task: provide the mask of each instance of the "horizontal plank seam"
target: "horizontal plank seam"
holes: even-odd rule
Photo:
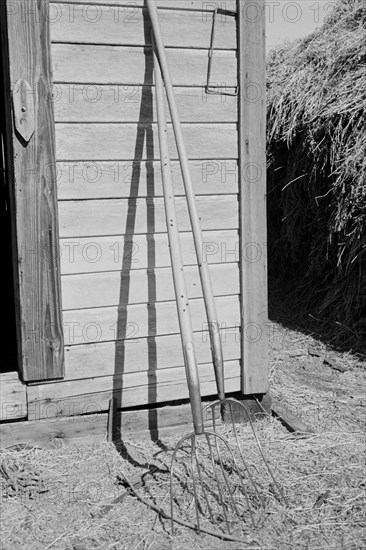
[[[56,162],[66,162],[69,164],[84,162],[91,163],[114,163],[126,161],[142,164],[152,162],[159,163],[161,159],[148,159],[136,160],[132,158],[128,159],[98,159],[92,158],[94,159],[87,159],[67,160],[57,159]],[[213,158],[208,159],[206,158],[199,158],[189,159],[190,163],[200,163],[204,162],[208,160],[220,162],[236,162],[238,165],[238,157],[218,157],[217,155]],[[178,164],[180,160],[176,159],[172,159],[172,163]]]
[[[93,346],[102,347],[105,345],[122,341],[134,343],[139,340],[148,342],[154,340],[155,342],[163,340],[172,339],[175,337],[180,337],[182,333],[178,332],[166,334],[157,334],[154,336],[144,336],[129,338],[118,340],[114,339],[108,340],[103,340],[96,342],[86,342],[71,344],[69,343],[65,344],[65,349],[74,349],[76,348]],[[228,329],[236,329],[238,332],[241,328],[239,322],[234,323],[230,322],[227,326],[218,329],[221,332],[225,331]],[[193,333],[198,336],[202,334],[207,334],[207,331],[201,330],[194,330]],[[209,339],[207,339],[207,343],[209,344]],[[232,335],[235,333],[231,333]]]
[[[124,158],[110,158],[99,160],[101,159],[85,158],[81,158],[77,159],[57,158],[55,162],[76,163],[81,163],[83,162],[85,163],[108,162],[114,163],[119,162],[135,162],[134,158],[128,157]],[[152,158],[146,158],[136,162],[147,162],[158,161],[159,159],[157,156]],[[217,161],[217,155],[214,157],[208,157],[199,159],[202,161]],[[230,157],[221,159],[219,160],[225,161],[236,160],[238,159]],[[198,159],[191,157],[187,160],[194,162]],[[174,157],[170,160],[176,161],[178,157]]]
[[[80,5],[86,5],[104,7],[135,7],[138,9],[144,9],[143,6],[134,5],[133,2],[120,2],[116,0],[114,2],[106,3],[98,4],[100,3],[91,3],[87,0],[79,0],[78,2],[64,0],[61,2],[51,1],[50,4],[61,4],[77,6]],[[213,13],[214,8],[210,8],[210,4],[208,1],[207,9],[203,10],[202,6],[196,8],[192,6],[188,7],[176,7],[178,6],[168,7],[167,5],[163,6],[158,6],[158,10],[167,11],[171,11],[196,12]]]
[[[58,401],[65,401],[68,399],[75,399],[79,397],[87,397],[95,395],[100,395],[100,396],[112,393],[120,393],[123,388],[115,389],[112,386],[110,390],[95,391],[93,392],[89,390],[85,393],[75,394],[69,396],[53,397],[49,398],[45,397],[35,397],[30,400],[31,404],[47,401],[50,403]],[[125,391],[131,391],[138,388],[151,387],[167,387],[177,385],[173,380],[153,383],[151,381],[147,384],[131,386],[124,388]],[[113,378],[113,375],[102,377],[84,378],[80,380],[68,380],[64,381],[60,380],[55,380],[52,384],[58,385],[63,383],[80,382],[81,380],[86,382],[89,380],[97,380],[103,378]],[[33,388],[36,387],[48,387],[50,384],[46,382],[41,384],[31,383],[28,385]],[[240,379],[240,375],[231,375],[225,377],[225,381]],[[184,365],[180,365],[172,368],[172,369],[182,369]],[[179,385],[185,384],[185,379],[183,378],[179,381]],[[212,378],[205,382],[214,382],[214,374]],[[206,366],[211,364],[209,363],[203,363],[198,366]],[[239,360],[232,360],[229,362],[236,362]],[[144,371],[145,375],[150,371]],[[154,370],[152,374],[157,373]],[[131,373],[135,375],[140,373]],[[165,369],[161,369],[161,371]]]
[[[172,333],[160,332],[154,336],[149,335],[126,339],[101,340],[97,342],[93,342],[87,343],[84,342],[72,344],[68,343],[65,344],[65,348],[74,348],[82,346],[103,344],[112,343],[130,342],[131,344],[135,341],[136,342],[143,340],[161,337],[175,336],[179,336],[180,333]],[[232,326],[225,326],[225,330],[239,328],[239,323],[236,325],[229,324]],[[205,333],[205,331],[198,332],[194,331],[194,335],[195,334]]]
[[[124,339],[102,340],[97,342],[93,342],[85,343],[86,342],[72,344],[66,343],[65,346],[65,350],[77,348],[83,346],[95,346],[105,344],[115,344],[123,342],[127,342],[125,344],[138,342],[141,340],[149,340],[158,338],[163,337],[180,336],[180,333],[160,333],[160,332],[154,336],[143,336],[132,338]],[[231,323],[223,329],[220,330],[239,329],[241,324],[234,325]],[[208,331],[194,331],[194,334],[206,334]],[[171,368],[170,366],[166,368]],[[52,383],[55,381],[51,381]],[[240,359],[240,357],[237,358]]]
[[[129,197],[113,196],[103,196],[103,197],[77,198],[72,198],[58,199],[58,202],[66,203],[69,202],[81,202],[97,200],[122,200],[124,199],[129,200]],[[220,199],[227,196],[230,197],[237,196],[238,194],[236,191],[231,193],[226,193],[214,194],[210,193],[210,194],[195,193],[195,197],[200,198],[198,197],[203,197],[207,198],[215,196],[219,197]],[[143,199],[141,200],[155,198],[158,196],[155,194],[153,195],[140,195],[136,198]],[[175,196],[177,198],[185,197],[185,195],[181,193],[176,193]]]
[[[127,241],[131,242],[130,237],[133,235],[128,235],[124,234],[120,235],[114,235],[116,234],[112,235],[91,236],[67,237],[63,237],[60,239],[60,243],[66,243],[75,238],[85,240],[93,238],[94,239],[124,239],[128,237]],[[148,238],[157,235],[166,235],[166,233],[159,233],[155,232],[153,233],[144,233],[138,234],[138,237],[147,237],[147,241],[152,240]],[[162,265],[149,267],[146,266],[141,268],[131,269],[131,271],[140,270],[162,268],[171,266],[169,264]],[[93,271],[81,272],[78,274],[96,273],[96,272],[100,273],[107,271],[104,269],[100,271]],[[108,272],[121,271],[121,267],[119,264],[115,269],[111,269],[107,270]],[[194,267],[197,263],[185,263],[184,266],[187,267]],[[212,262],[216,265],[221,264],[232,263],[228,262],[216,261],[218,262]],[[222,231],[229,231],[238,232],[238,227],[233,229],[226,229]],[[191,232],[187,232],[187,234],[191,234]],[[228,250],[228,255],[230,252]]]
[[[61,277],[71,276],[86,275],[97,275],[101,273],[106,273],[106,271],[104,270],[102,271],[95,271],[89,272],[91,271],[84,272],[84,271],[69,273],[61,273]],[[223,262],[213,262],[209,264],[211,265],[210,266],[216,265],[214,266],[221,265],[227,265]],[[109,270],[107,273],[121,273],[121,268],[117,268],[116,270]],[[137,271],[142,270],[147,268],[141,268],[139,269],[134,269],[130,271],[131,275]],[[185,264],[184,268],[185,267],[194,267],[198,264]],[[162,266],[159,266],[159,268],[169,268],[170,264]],[[156,268],[149,268],[150,270],[153,269],[158,269]]]
[[[155,84],[146,84],[142,82],[123,82],[125,83],[117,82],[112,82],[104,83],[106,82],[86,81],[74,81],[54,80],[53,85],[61,85],[90,86],[97,85],[101,87],[122,86],[136,86],[150,88],[155,88]],[[205,89],[207,83],[203,82],[202,85],[194,84],[174,84],[173,88]],[[237,88],[235,84],[226,86],[228,88]],[[225,96],[228,97],[237,98],[237,96]],[[211,95],[210,93],[206,95]]]
[[[140,127],[148,127],[153,124],[157,126],[157,120],[152,120],[151,122],[147,121],[140,122],[135,120],[127,121],[102,121],[98,120],[94,121],[82,121],[84,120],[77,121],[73,120],[69,121],[65,120],[56,120],[55,123],[56,126],[61,124],[68,125],[81,125],[85,126],[90,125],[101,125],[118,126],[131,125]],[[182,127],[189,126],[203,126],[218,125],[222,126],[227,125],[234,126],[238,126],[237,123],[229,120],[215,120],[203,121],[191,121],[181,122]],[[172,128],[172,123],[169,121],[167,121],[167,126]],[[97,103],[93,104],[91,105],[96,105]]]
[[[152,272],[155,274],[162,271],[167,271],[171,269],[171,265],[170,264],[166,266],[160,266],[152,268],[145,267],[143,268],[139,268],[132,270],[127,270],[127,271],[119,269],[113,270],[104,270],[97,273],[100,274],[106,274],[120,272],[121,274],[126,273],[130,274],[133,270],[134,275],[137,272],[145,272],[148,274]],[[218,262],[215,266],[221,265],[230,268],[238,267],[239,261],[235,262],[231,261],[232,262]],[[78,274],[80,273],[75,274],[69,273],[62,275],[62,278],[74,277],[78,277],[82,278],[82,275],[88,275],[86,274],[95,275],[96,272],[91,271],[84,274]],[[194,267],[198,269],[197,264],[184,264],[184,268]]]
[[[149,44],[144,45],[144,43],[139,44],[124,42],[113,42],[101,43],[101,42],[66,40],[68,41],[56,40],[52,40],[51,43],[57,45],[62,44],[83,46],[122,47],[135,48],[139,48],[143,47],[147,49],[151,49],[151,45]],[[177,50],[202,51],[209,51],[209,46],[166,46],[166,50],[172,49]],[[231,48],[215,47],[215,52],[219,51],[226,52],[235,52],[238,50],[235,48]]]
[[[220,230],[216,229],[204,230],[205,236],[209,237],[214,233],[238,232],[238,228],[231,229],[229,228]],[[154,232],[145,232],[139,234],[139,237],[146,237],[147,241],[152,240],[152,237],[156,235],[167,235],[167,232],[160,232],[158,233]],[[107,239],[110,238],[124,238],[127,234],[114,234],[112,235],[100,235],[99,238]],[[180,231],[180,235],[186,235],[184,236],[192,235],[192,231],[190,230]],[[65,241],[65,242],[69,241],[71,237],[61,237],[59,242]],[[90,236],[79,237],[83,239],[88,239]],[[131,235],[128,235],[129,241]]]
[[[125,197],[114,199],[120,202],[129,203],[129,205],[133,204],[133,200],[137,204],[141,205],[145,204],[147,199],[149,200],[149,206],[155,205],[160,206],[163,202],[163,197],[161,196],[152,195],[144,198],[139,196]],[[88,203],[91,201],[97,201],[101,202],[102,201],[106,203],[106,205],[110,205],[109,201],[112,199],[106,198],[94,197],[90,199],[67,199],[66,202],[81,203]],[[206,198],[211,198],[218,197],[221,201],[225,199],[226,194],[211,193],[207,195],[201,195],[201,197]],[[228,193],[227,196],[231,198],[234,196],[238,195],[238,193]],[[181,195],[181,199],[186,195]],[[64,200],[60,200],[65,203],[65,198]],[[196,193],[195,196],[199,196]]]
[[[137,197],[113,196],[94,197],[86,198],[64,198],[58,199],[58,202],[68,203],[68,202],[72,203],[87,202],[105,200],[107,201],[112,200],[124,200],[129,201],[133,199],[149,200],[155,198],[159,198],[163,195],[155,195],[140,195]],[[226,197],[232,198],[233,197],[238,196],[238,192],[233,192],[229,193],[195,193],[195,198],[205,198],[218,197],[218,200],[221,200]],[[176,193],[175,196],[177,198],[184,198],[186,195],[182,193]]]
[[[97,126],[103,125],[108,126],[114,125],[125,126],[127,125],[135,127],[137,126],[142,127],[149,127],[153,124],[154,126],[158,127],[157,121],[151,121],[153,122],[145,121],[140,122],[134,120],[130,122],[125,121],[121,122],[117,121],[106,121],[108,122],[98,121],[94,122],[90,121],[70,122],[59,121],[55,124],[60,125],[76,125],[87,126],[91,124],[95,124]],[[222,121],[215,121],[199,122],[193,121],[181,122],[182,127],[189,126],[198,126],[196,127],[215,125],[219,126],[228,125],[238,128],[238,123],[230,121]],[[167,121],[168,127],[173,127],[172,121]]]
[[[91,46],[107,48],[126,48],[135,49],[152,50],[151,44],[146,44],[122,43],[108,43],[92,42],[62,41],[58,41],[52,40],[51,43],[53,45],[61,45],[84,46]],[[210,49],[209,44],[207,47],[187,46],[164,46],[167,51],[171,50],[184,51],[182,50],[191,51],[205,51],[209,52]],[[222,52],[233,52],[237,53],[237,48],[228,48],[224,49],[219,47],[215,47],[215,52],[221,51]]]
[[[164,304],[168,303],[172,304],[176,304],[176,301],[171,299],[172,300],[164,300],[157,302],[145,302],[138,304],[134,304],[120,305],[116,304],[115,306],[106,306],[87,308],[81,308],[82,311],[91,311],[103,309],[108,310],[112,310],[118,307],[130,307],[153,306],[156,304]],[[224,295],[214,295],[218,298],[225,298],[227,299],[237,297],[240,295],[237,292],[236,294]],[[194,302],[199,302],[199,301],[203,303],[203,297],[193,298],[189,299],[190,305]],[[80,311],[80,309],[73,309],[68,311],[70,312],[75,311]]]
[[[54,80],[53,84],[57,84],[67,86],[71,84],[82,86],[87,86],[98,85],[103,88],[110,88],[110,84],[108,83],[96,81],[77,81],[69,82],[71,81]],[[192,89],[203,90],[207,87],[205,83],[199,84],[188,84],[173,84],[173,88],[183,89],[186,88],[190,90]],[[144,88],[151,89],[155,89],[155,83],[146,83],[144,82],[139,85],[139,87]],[[231,99],[239,101],[239,96],[226,96],[227,100]],[[214,95],[219,95],[221,94],[216,94],[206,93],[207,97],[211,97]],[[119,81],[117,86],[124,86]],[[235,87],[237,86],[228,86],[228,88]]]
[[[137,306],[148,305],[152,307],[157,304],[172,303],[172,300],[157,300],[153,302],[142,302],[122,303],[111,305],[106,306],[106,305],[68,309],[69,308],[63,308],[62,312],[77,312],[95,310],[95,311],[108,308],[129,307]],[[215,298],[229,298],[234,296],[238,296],[238,294],[215,294]],[[190,298],[189,300],[190,302],[195,299],[201,299],[199,298]]]
[[[61,235],[61,237],[64,241],[75,239],[96,239],[104,237],[108,238],[117,237],[128,237],[131,241],[130,237],[134,235],[139,236],[145,235],[147,233],[139,233],[138,231],[134,231],[134,232],[130,234],[112,235],[111,234],[95,235],[96,234],[86,235],[74,234],[66,236]],[[224,231],[237,231],[239,227],[238,225],[235,227],[225,227]],[[149,234],[152,235],[162,235],[167,234],[163,231],[155,231]]]

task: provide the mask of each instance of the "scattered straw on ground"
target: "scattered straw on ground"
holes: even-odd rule
[[[128,492],[122,481],[125,475],[143,498],[168,511],[169,505],[168,464],[177,438],[171,438],[157,444],[144,442],[128,442],[119,452],[111,442],[79,449],[44,450],[28,448],[16,453],[10,449],[1,452],[1,464],[13,463],[13,471],[21,470],[23,481],[27,474],[33,479],[32,491],[13,485],[2,475],[2,550],[19,549],[38,550],[51,548],[55,550],[190,549],[235,549],[254,548],[290,550],[298,549],[311,550],[327,548],[354,550],[366,547],[366,526],[365,497],[366,483],[364,434],[356,425],[353,430],[326,429],[307,438],[299,438],[288,433],[277,419],[266,417],[256,423],[256,430],[276,479],[289,501],[287,507],[278,498],[256,447],[248,425],[239,427],[239,435],[247,462],[263,493],[264,505],[257,508],[255,512],[259,525],[255,530],[248,522],[239,522],[234,531],[245,542],[239,543],[223,542],[216,538],[197,534],[191,530],[177,526],[175,536],[171,538],[169,521],[163,519]],[[227,427],[223,433],[235,449],[235,441]],[[34,479],[38,480],[41,491],[37,492],[34,487]],[[281,379],[272,387],[278,390],[285,379]]]
[[[272,396],[277,399],[311,429],[317,432],[330,431],[364,431],[366,427],[366,376],[365,361],[349,353],[332,352],[322,342],[315,340],[313,336],[304,334],[298,331],[290,330],[273,323],[273,328],[270,332],[271,336],[270,365],[270,384]],[[326,364],[324,360],[329,354],[345,372],[341,372]],[[318,356],[310,355],[311,350],[318,351]]]
[[[338,354],[337,361],[348,371],[340,372],[323,363],[326,346],[310,336],[273,324],[271,332],[270,385],[272,395],[277,398],[315,432],[305,439],[291,434],[276,419],[266,416],[255,423],[256,431],[276,480],[288,500],[286,506],[279,496],[257,448],[249,425],[239,426],[238,431],[246,462],[263,496],[263,503],[258,504],[246,474],[249,498],[253,505],[257,529],[251,526],[248,510],[242,504],[242,516],[233,527],[234,535],[244,542],[230,542],[206,535],[201,535],[177,524],[173,538],[170,533],[170,522],[144,504],[126,488],[125,477],[132,483],[137,494],[147,501],[169,513],[169,462],[178,437],[170,438],[158,443],[129,441],[118,449],[110,443],[76,449],[47,450],[27,448],[20,450],[5,449],[0,453],[2,502],[1,550],[21,549],[34,550],[129,550],[247,549],[314,550],[321,549],[358,550],[366,547],[365,516],[366,473],[365,466],[365,416],[366,364],[350,354]],[[178,483],[174,493],[178,505],[176,512],[182,511],[191,497]],[[215,498],[216,485],[209,484],[210,500],[217,515],[212,529],[217,530],[223,522]],[[179,457],[178,469],[180,476],[189,471],[189,456]],[[226,426],[220,428],[238,457],[232,431]],[[203,471],[210,473],[210,463],[202,456]]]

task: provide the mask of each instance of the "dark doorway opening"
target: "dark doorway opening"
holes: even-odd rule
[[[17,344],[16,315],[13,257],[15,245],[12,235],[12,217],[10,195],[10,175],[7,169],[7,161],[10,144],[9,125],[5,122],[10,120],[9,105],[6,95],[8,91],[8,72],[6,66],[7,52],[4,43],[4,29],[1,29],[0,75],[1,79],[0,90],[0,167],[1,172],[0,193],[0,215],[1,255],[2,259],[1,264],[2,295],[1,304],[1,313],[3,320],[3,327],[0,351],[0,373],[18,371]]]

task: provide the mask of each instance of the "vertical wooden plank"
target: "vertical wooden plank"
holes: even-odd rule
[[[20,360],[21,374],[24,381],[48,380],[62,377],[64,373],[63,358],[63,333],[62,329],[58,245],[58,231],[56,177],[54,123],[51,91],[52,79],[49,30],[48,1],[40,0],[15,1],[6,0],[6,8],[1,15],[6,16],[7,42],[10,79],[8,93],[23,95],[15,103],[27,105],[24,117],[34,108],[34,132],[28,141],[30,132],[23,138],[12,124],[12,154],[11,163],[13,186],[12,192],[15,218],[18,299],[20,339]],[[26,81],[31,88],[27,90],[15,84],[20,80]]]
[[[267,321],[268,315],[267,292],[266,213],[266,121],[265,88],[266,61],[265,52],[265,11],[264,0],[238,0],[237,4],[239,33],[239,47],[240,111],[239,118],[240,161],[240,220],[241,258],[241,311],[242,333],[241,343],[242,349],[241,357],[242,365],[242,391],[245,395],[266,393],[268,388],[268,344]]]

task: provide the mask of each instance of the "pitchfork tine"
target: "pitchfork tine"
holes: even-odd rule
[[[209,448],[210,453],[210,457],[216,481],[218,487],[219,493],[220,502],[222,506],[226,524],[228,529],[229,534],[230,532],[230,528],[228,520],[227,515],[226,509],[224,505],[224,501],[223,494],[221,489],[221,485],[218,478],[215,466],[214,459],[212,451],[212,448],[209,440],[209,436],[210,435],[206,434],[206,437]]]
[[[207,506],[209,513],[210,518],[213,523],[214,521],[212,510],[208,499],[206,488],[205,488],[200,467],[199,460],[198,462],[197,452],[195,453],[196,459],[197,470],[198,474],[200,483],[202,488],[202,492],[204,496]],[[195,446],[195,452],[196,450],[196,444]]]

